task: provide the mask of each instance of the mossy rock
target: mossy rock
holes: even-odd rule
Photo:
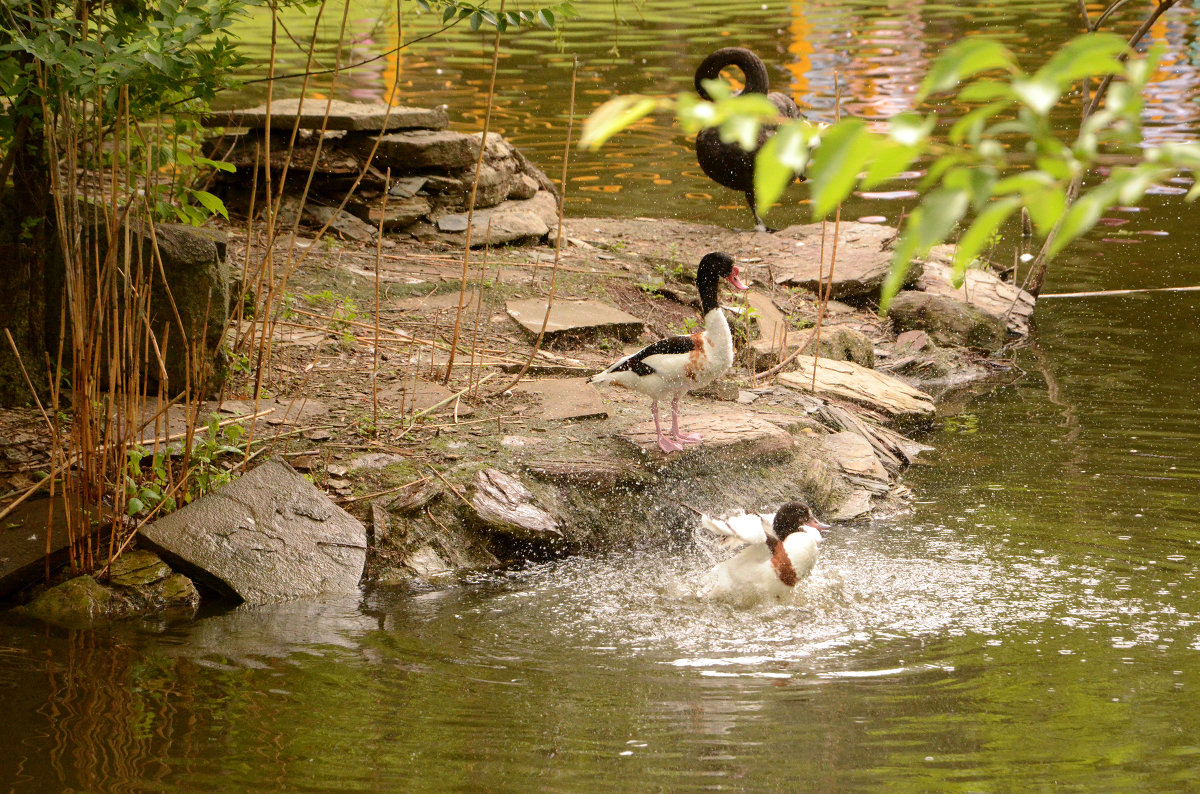
[[[114,594],[89,575],[81,575],[45,590],[23,609],[26,614],[53,624],[69,627],[82,627],[90,625],[96,620],[108,617],[114,606]]]
[[[139,549],[122,553],[111,565],[109,571],[109,582],[113,585],[128,587],[137,587],[151,584],[172,575],[172,569],[156,555],[149,551]]]
[[[919,291],[904,291],[896,296],[889,307],[888,314],[900,331],[917,328],[925,330],[934,341],[941,345],[960,345],[991,351],[998,350],[1008,339],[1007,329],[1003,321],[955,298]]]
[[[870,338],[861,332],[845,326],[835,326],[822,329],[818,349],[820,357],[829,359],[853,362],[867,368],[874,368],[875,363],[874,346]],[[813,343],[809,342],[803,352],[811,356]]]

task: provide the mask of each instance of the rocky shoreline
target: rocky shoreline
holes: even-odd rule
[[[1027,335],[1034,300],[985,269],[974,269],[960,291],[947,283],[950,249],[939,249],[911,270],[909,283],[885,319],[874,311],[896,230],[859,223],[798,225],[770,235],[659,219],[566,219],[559,263],[547,245],[496,248],[473,269],[462,293],[462,238],[434,228],[456,208],[432,201],[424,219],[389,235],[385,257],[372,240],[345,233],[335,248],[299,238],[302,256],[293,288],[306,308],[276,327],[268,398],[250,399],[248,379],[232,377],[222,400],[204,407],[223,419],[240,420],[252,438],[274,437],[269,464],[143,529],[140,555],[152,549],[208,592],[234,594],[247,605],[360,587],[437,583],[461,574],[526,560],[657,542],[691,532],[696,510],[767,509],[792,498],[806,498],[825,519],[846,523],[902,509],[908,495],[900,475],[929,448],[918,435],[937,420],[937,403],[1006,369],[1004,350]],[[704,434],[704,444],[665,456],[654,444],[646,397],[617,390],[599,391],[584,379],[626,351],[671,333],[683,333],[699,314],[692,276],[699,257],[714,249],[732,255],[753,289],[727,310],[739,354],[733,370],[713,387],[682,401],[683,424]],[[0,598],[20,591],[36,615],[38,600],[60,595],[7,578],[26,555],[36,561],[46,542],[22,525],[23,543],[1,534]],[[38,470],[18,412],[0,421],[0,478]],[[76,610],[115,617],[162,608],[164,599],[139,595]],[[230,262],[261,255],[265,240],[228,229]],[[255,476],[276,478],[258,487],[285,500],[272,507],[252,507],[249,494],[221,496],[224,489],[253,488]],[[522,379],[515,381],[545,316],[551,278],[556,286],[545,342]],[[837,233],[839,257],[830,283],[817,253]],[[447,336],[461,314],[471,326],[458,349]],[[828,281],[833,299],[819,319],[815,288]],[[376,313],[371,294],[378,283],[382,294]],[[315,576],[311,559],[331,568]]]

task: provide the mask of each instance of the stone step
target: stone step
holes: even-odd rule
[[[256,129],[292,129],[299,116],[299,129],[308,130],[384,131],[389,130],[419,129],[440,130],[448,127],[448,118],[444,110],[401,106],[390,107],[385,103],[360,103],[310,98],[303,101],[295,98],[272,101],[269,125],[266,104],[251,108],[212,112],[201,121],[205,127],[240,127]],[[325,116],[328,104],[328,121]]]
[[[593,299],[581,300],[569,300],[557,299],[553,305],[546,327],[544,342],[575,341],[584,341],[606,336],[614,336],[627,341],[636,340],[644,330],[643,321],[617,308]],[[506,302],[507,312],[531,338],[536,338],[542,326],[546,310],[546,300],[539,298],[531,298]]]
[[[851,362],[800,355],[794,362],[795,370],[780,374],[777,378],[781,384],[805,392],[814,393],[820,397],[842,399],[872,409],[893,420],[924,421],[932,420],[936,412],[932,397],[895,378]],[[816,370],[815,391],[813,387],[814,366]]]
[[[752,412],[730,406],[718,405],[707,405],[693,412],[681,411],[680,428],[687,432],[700,433],[703,437],[702,443],[685,445],[684,451],[666,454],[659,447],[652,419],[632,426],[623,433],[621,437],[638,448],[655,461],[682,459],[705,455],[719,456],[723,459],[750,459],[789,451],[793,445],[793,437],[786,430]],[[670,429],[669,406],[662,414],[664,432]]]

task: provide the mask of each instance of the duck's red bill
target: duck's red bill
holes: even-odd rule
[[[749,287],[738,277],[739,269],[734,267],[733,271],[727,278],[730,284],[737,290],[745,290]]]

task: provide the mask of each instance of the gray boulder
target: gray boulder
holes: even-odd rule
[[[266,603],[325,593],[356,593],[365,565],[367,538],[365,527],[284,462],[272,461],[142,529],[140,537],[164,556],[190,569],[202,580],[249,603]]]

